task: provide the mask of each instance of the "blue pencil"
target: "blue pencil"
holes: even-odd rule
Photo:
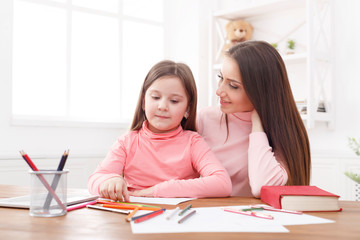
[[[68,150],[64,152],[58,166],[57,171],[62,171],[64,167],[68,156],[69,150]],[[52,182],[51,187],[51,188],[55,191],[59,182],[61,176],[60,174],[56,174]],[[44,209],[47,210],[50,208],[50,205],[53,198],[51,194],[49,192],[46,199],[46,200],[44,204]]]
[[[66,210],[66,206],[64,205],[56,194],[52,187],[49,184],[44,177],[40,174],[36,175],[49,192],[52,198],[53,196],[57,202],[62,208],[62,209]],[[39,171],[38,169],[27,154],[22,150],[21,149],[20,154],[21,154],[23,158],[33,171]]]

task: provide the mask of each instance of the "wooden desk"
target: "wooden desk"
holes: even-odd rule
[[[165,234],[132,234],[130,224],[124,221],[126,215],[103,211],[92,210],[86,208],[73,211],[62,217],[46,218],[30,217],[28,209],[0,208],[0,239],[8,240],[31,239],[31,240],[82,239],[99,239],[103,240],[108,239],[164,239],[168,240],[183,239],[271,239],[297,239],[301,240],[322,239],[340,239],[344,240],[353,239],[360,239],[360,202],[344,201],[340,201],[343,212],[310,213],[316,216],[334,220],[337,223],[290,226],[285,226],[291,232],[287,233],[187,233]],[[259,199],[251,198],[230,197],[232,198],[220,198],[198,199],[191,202],[194,207],[210,207],[230,205],[244,205],[261,203]],[[0,185],[0,198],[11,197],[28,194],[28,188],[16,186]],[[180,208],[186,206],[188,203],[180,204]],[[169,208],[176,208],[173,206],[166,206]]]

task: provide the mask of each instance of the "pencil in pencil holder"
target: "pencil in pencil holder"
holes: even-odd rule
[[[30,208],[29,215],[37,217],[51,217],[62,216],[67,213],[66,207],[67,199],[67,175],[70,170],[64,170],[60,171],[54,170],[41,170],[37,171],[29,170],[30,176]]]

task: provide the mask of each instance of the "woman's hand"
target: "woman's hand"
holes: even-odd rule
[[[132,192],[130,192],[131,197],[132,196],[141,197],[153,197],[153,195],[154,187],[149,187],[151,188],[148,188],[140,190],[136,190]]]
[[[124,179],[125,178],[118,176],[120,177],[114,177],[107,180],[103,182],[100,186],[100,196],[103,198],[111,199],[117,201],[124,201],[128,202],[129,200],[129,192],[128,192],[126,183]]]
[[[252,112],[252,132],[264,132],[260,118],[256,110],[254,109]]]

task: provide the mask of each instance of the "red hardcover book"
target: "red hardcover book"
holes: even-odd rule
[[[338,200],[340,196],[334,194],[326,191],[315,186],[263,186],[261,190],[261,200],[275,208],[282,209],[300,211],[339,211],[343,210],[339,207],[339,202]]]

